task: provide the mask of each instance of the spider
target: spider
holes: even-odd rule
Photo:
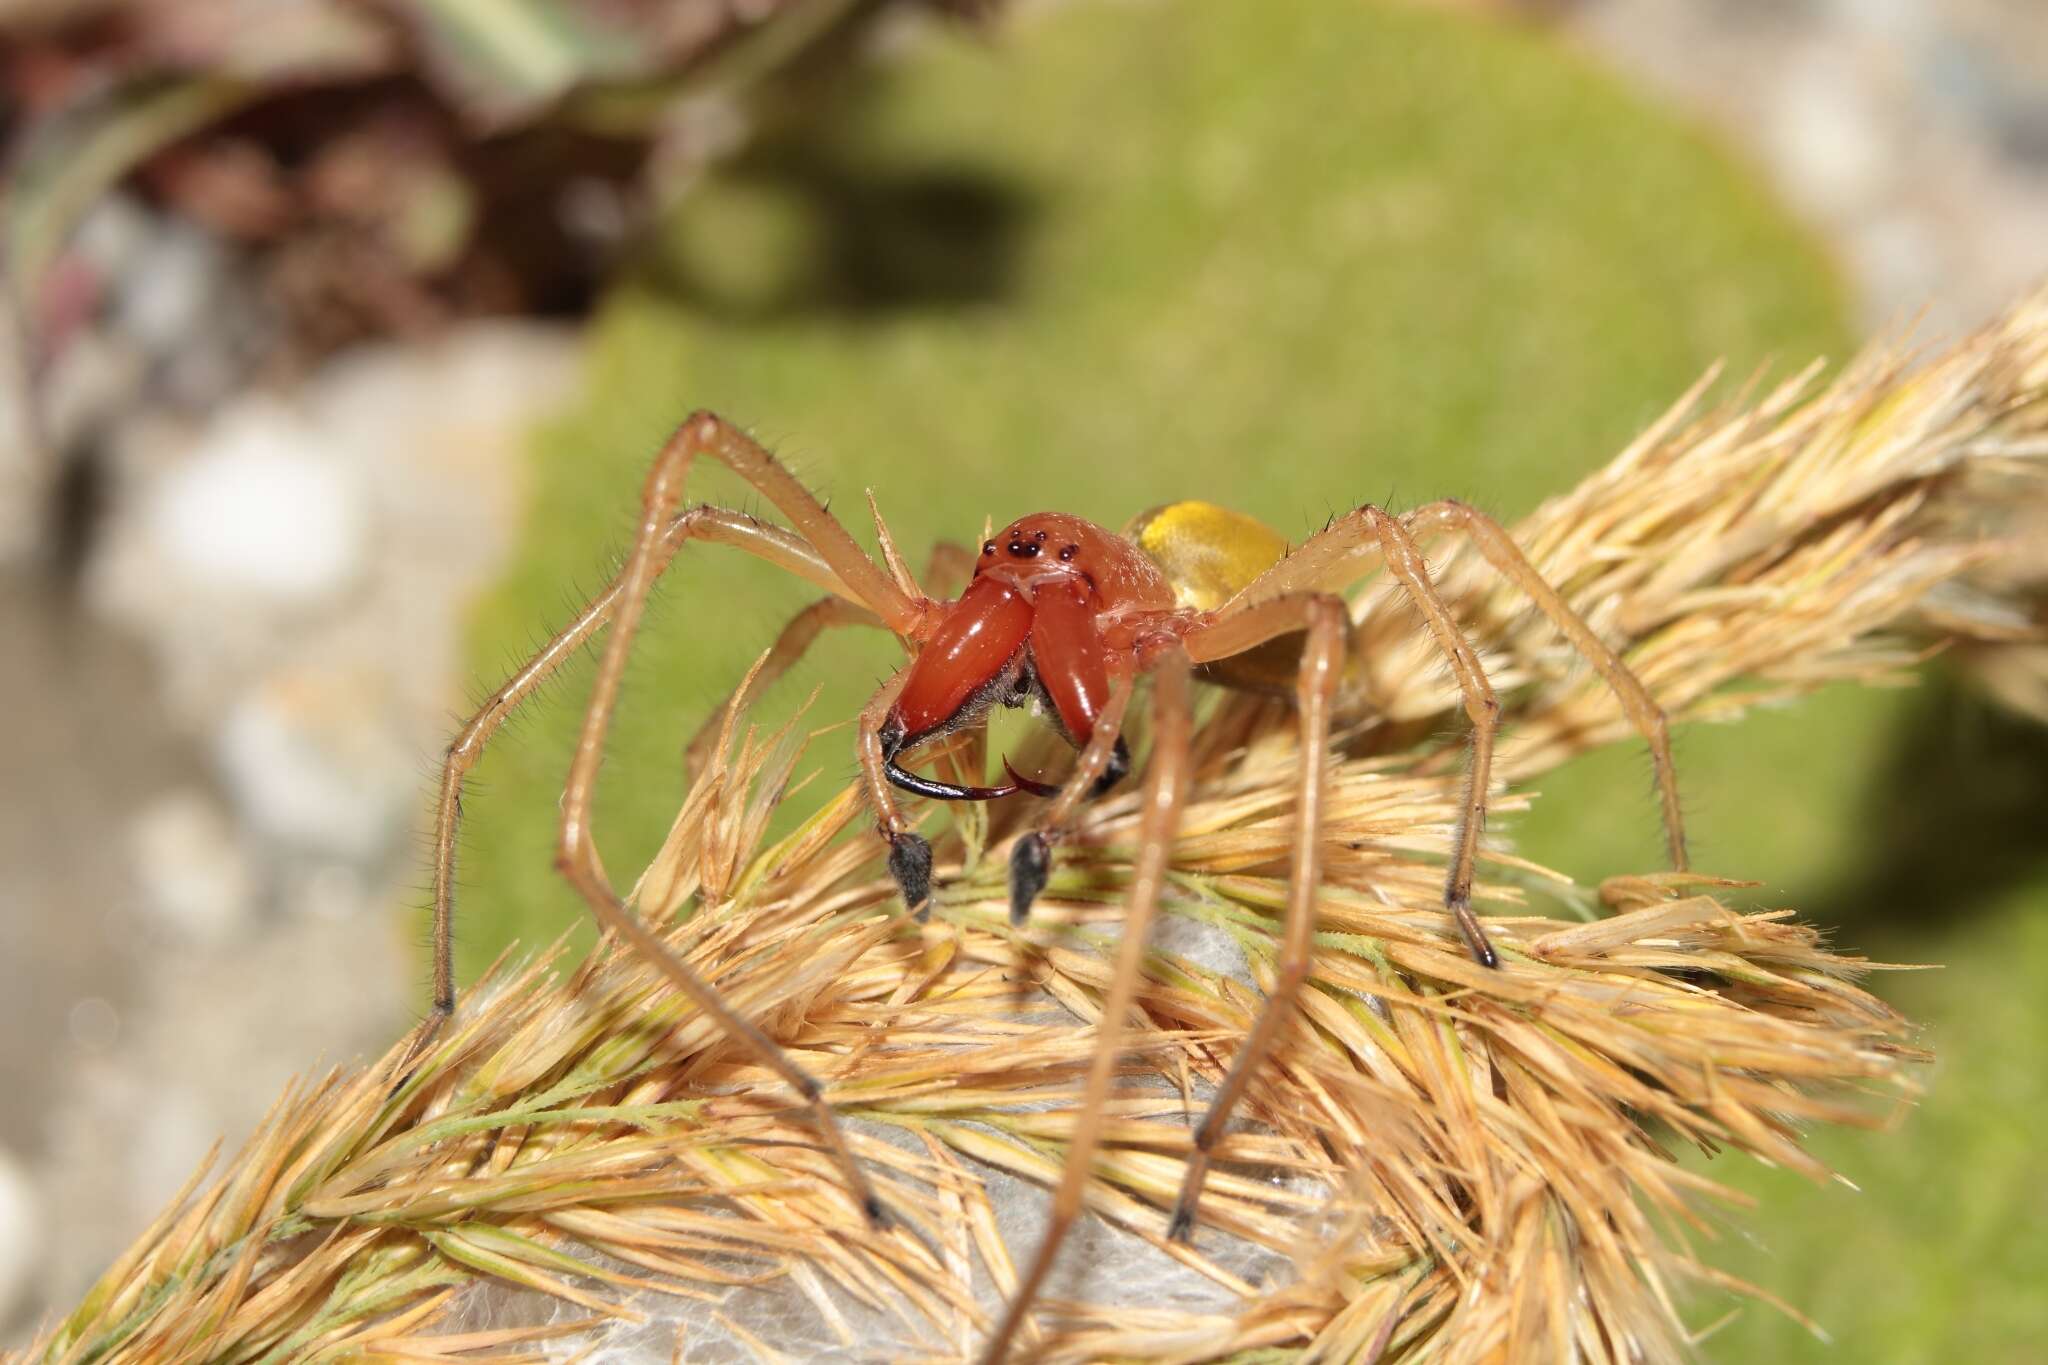
[[[604,874],[591,833],[592,796],[624,668],[653,583],[689,541],[732,544],[831,593],[788,625],[770,653],[770,674],[788,668],[824,626],[861,623],[891,630],[913,655],[862,710],[857,741],[861,778],[904,906],[922,920],[931,905],[933,850],[903,816],[895,792],[948,801],[990,801],[1025,791],[1053,798],[1038,822],[1011,845],[1010,917],[1021,923],[1048,881],[1054,844],[1071,829],[1082,801],[1117,784],[1132,765],[1121,731],[1137,677],[1151,676],[1152,743],[1140,807],[1140,842],[1118,955],[1075,1131],[1042,1243],[985,1349],[989,1362],[1005,1356],[1080,1209],[1107,1093],[1184,801],[1194,673],[1226,685],[1259,686],[1290,673],[1301,738],[1288,892],[1273,987],[1197,1128],[1169,1236],[1190,1239],[1212,1151],[1254,1072],[1288,1023],[1310,962],[1332,714],[1347,657],[1349,614],[1337,590],[1381,563],[1406,592],[1453,672],[1471,723],[1469,771],[1452,841],[1443,901],[1477,964],[1499,969],[1501,958],[1469,905],[1500,708],[1477,655],[1430,582],[1416,534],[1463,533],[1497,572],[1519,587],[1603,678],[1651,747],[1671,861],[1685,867],[1684,838],[1664,715],[1639,681],[1532,566],[1498,523],[1460,502],[1436,501],[1398,518],[1368,503],[1293,549],[1255,520],[1200,502],[1156,508],[1119,534],[1072,515],[1050,512],[1019,518],[979,548],[965,592],[952,603],[926,597],[900,558],[877,511],[881,567],[773,455],[724,418],[701,411],[686,419],[659,451],[643,488],[641,520],[621,574],[485,702],[449,746],[439,792],[433,878],[435,1000],[411,1054],[439,1031],[454,1009],[451,945],[453,863],[464,779],[507,714],[598,631],[611,626],[562,795],[556,864],[602,924],[646,957],[734,1040],[794,1089],[872,1226],[885,1227],[890,1215],[852,1155],[819,1083],[670,952],[625,906]],[[923,776],[905,765],[918,746],[981,722],[992,707],[1034,704],[1079,754],[1073,773],[1057,788],[1017,775],[995,786],[967,786]],[[789,520],[786,528],[708,504],[683,509],[685,479],[697,458],[716,460],[748,482]]]

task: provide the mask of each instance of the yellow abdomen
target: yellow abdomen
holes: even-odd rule
[[[1287,540],[1253,517],[1204,501],[1183,501],[1155,507],[1134,518],[1122,531],[1165,573],[1179,607],[1207,612],[1218,608],[1288,554]],[[1211,681],[1243,690],[1292,696],[1300,663],[1304,635],[1296,633],[1276,638],[1252,650],[1203,667],[1200,674]]]
[[[1122,531],[1160,567],[1174,588],[1178,605],[1197,610],[1214,610],[1281,559],[1290,548],[1284,538],[1254,518],[1205,501],[1183,501],[1152,508],[1132,520]]]

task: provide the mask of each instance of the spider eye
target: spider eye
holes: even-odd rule
[[[993,556],[996,552],[996,547],[993,541],[985,542],[982,550],[983,556]]]
[[[1066,545],[1059,553],[1059,557],[1062,562],[1071,562],[1078,552],[1078,545]]]

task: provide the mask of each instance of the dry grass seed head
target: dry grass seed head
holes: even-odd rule
[[[901,917],[865,841],[837,837],[863,817],[850,791],[773,845],[764,834],[809,741],[800,718],[769,734],[731,717],[635,898],[688,962],[826,1082],[902,1226],[871,1232],[779,1082],[745,1060],[642,963],[607,946],[563,979],[551,958],[495,974],[395,1095],[384,1067],[330,1075],[289,1092],[220,1178],[193,1185],[30,1355],[40,1360],[533,1359],[600,1341],[768,1356],[836,1347],[896,1359],[949,1359],[969,1350],[1016,1277],[1013,1247],[1037,1236],[1035,1188],[1056,1178],[1090,1052],[1137,821],[1129,797],[1100,803],[1029,930],[1011,930],[978,823],[939,845],[950,890],[923,930]],[[1200,1089],[1218,1081],[1253,1014],[1275,950],[1291,819],[1292,728],[1269,703],[1212,704],[1197,742],[1197,782],[1173,860],[1171,912],[1143,983],[1088,1205],[1106,1220],[1068,1254],[1086,1275],[1054,1280],[1036,1340],[1046,1359],[1213,1358],[1265,1346],[1306,1347],[1306,1359],[1675,1359],[1687,1353],[1686,1288],[1726,1282],[1694,1253],[1733,1197],[1674,1153],[1734,1149],[1825,1179],[1800,1137],[1814,1123],[1879,1123],[1913,1091],[1908,1023],[1856,983],[1869,967],[1782,912],[1732,909],[1731,883],[1678,875],[1616,877],[1591,923],[1512,917],[1527,891],[1564,880],[1496,850],[1481,888],[1507,967],[1475,967],[1440,908],[1441,863],[1461,780],[1441,748],[1410,737],[1455,702],[1404,604],[1370,589],[1354,599],[1360,667],[1334,785],[1312,989],[1208,1188],[1198,1251],[1162,1241]],[[1704,406],[1705,381],[1608,466],[1522,523],[1516,536],[1545,575],[1627,659],[1677,721],[1719,718],[1832,681],[1895,676],[1943,639],[2011,649],[2034,629],[2039,576],[2010,527],[2043,520],[2039,466],[2048,449],[2048,293],[1924,364],[1880,345],[1824,386],[1811,369],[1751,400]],[[1608,696],[1465,550],[1450,548],[1435,567],[1509,702],[1498,773],[1515,786],[1628,729]]]

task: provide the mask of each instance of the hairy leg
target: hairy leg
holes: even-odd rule
[[[1424,505],[1398,520],[1411,535],[1448,531],[1465,535],[1499,575],[1518,587],[1600,675],[1651,750],[1669,859],[1680,870],[1688,863],[1676,771],[1669,744],[1667,718],[1643,684],[1524,555],[1507,531],[1496,521],[1464,503],[1448,499]],[[1361,577],[1386,539],[1374,523],[1393,519],[1369,503],[1335,520],[1248,585],[1233,601],[1256,602],[1299,591],[1339,591]]]
[[[772,456],[735,428],[708,413],[697,413],[677,429],[657,457],[643,497],[643,518],[626,568],[576,618],[488,698],[449,746],[437,802],[434,879],[434,1002],[400,1068],[404,1071],[438,1034],[454,1010],[452,946],[454,868],[464,780],[507,715],[609,623],[624,623],[607,650],[564,798],[562,865],[601,921],[634,944],[731,1034],[802,1094],[870,1220],[880,1218],[880,1204],[848,1152],[816,1083],[748,1022],[731,1014],[715,994],[624,910],[604,879],[587,836],[588,800],[626,653],[653,583],[691,539],[729,544],[747,550],[861,607],[892,629],[916,635],[934,605],[911,597],[873,565],[823,508]],[[737,512],[703,506],[679,512],[687,466],[700,454],[721,462],[747,478],[800,528],[792,531]]]
[[[743,708],[800,662],[811,646],[826,630],[851,626],[882,627],[882,622],[874,613],[842,597],[826,597],[807,605],[787,622],[771,646],[759,670],[706,718],[685,749],[686,771],[694,776],[701,768],[726,716]],[[951,595],[950,585],[964,580],[973,565],[973,554],[963,547],[943,541],[933,548],[925,583],[941,597]],[[926,599],[906,570],[898,573],[901,562],[878,514],[876,520],[883,550],[892,567],[892,576],[918,600]]]
[[[1688,860],[1675,767],[1669,744],[1667,717],[1638,678],[1546,581],[1498,522],[1464,503],[1445,498],[1413,510],[1400,520],[1417,533],[1440,529],[1464,533],[1498,573],[1519,587],[1600,675],[1651,750],[1669,858],[1674,867],[1683,870]]]
[[[627,578],[623,571],[562,630],[506,681],[473,714],[446,750],[437,803],[433,875],[433,1003],[407,1055],[407,1065],[431,1042],[452,1014],[455,998],[452,959],[455,863],[465,781],[493,736],[517,706],[611,622]],[[790,531],[726,509],[699,506],[671,517],[658,540],[653,554],[653,573],[658,575],[687,542],[700,541],[732,545],[841,594],[848,592],[816,549]],[[847,602],[847,611],[862,610]]]
[[[1498,967],[1498,955],[1470,907],[1479,841],[1484,827],[1491,782],[1491,765],[1500,718],[1500,705],[1475,652],[1433,586],[1420,550],[1401,523],[1374,506],[1362,509],[1368,525],[1379,540],[1387,568],[1404,587],[1448,661],[1459,686],[1471,725],[1470,754],[1444,893],[1444,904],[1457,924],[1475,960],[1487,967]]]
[[[877,832],[889,846],[887,865],[902,893],[906,908],[920,921],[929,915],[933,854],[928,841],[914,831],[899,809],[887,773],[887,760],[880,737],[884,721],[909,677],[907,665],[884,682],[863,710],[858,721],[857,753],[862,773],[862,780],[875,816]]]
[[[1344,667],[1348,618],[1343,600],[1326,593],[1274,599],[1250,606],[1222,609],[1185,639],[1188,652],[1198,663],[1236,653],[1280,634],[1306,629],[1307,636],[1295,694],[1300,718],[1299,777],[1296,792],[1296,823],[1280,949],[1275,965],[1275,980],[1259,1013],[1194,1134],[1193,1149],[1170,1225],[1169,1237],[1186,1241],[1191,1235],[1199,1199],[1213,1151],[1250,1078],[1292,1017],[1295,997],[1310,971],[1316,895],[1320,884],[1322,817],[1326,794],[1331,710]]]
[[[1153,697],[1154,731],[1140,824],[1140,846],[1113,974],[1098,1024],[1099,1036],[1047,1227],[1031,1264],[982,1355],[985,1365],[1002,1361],[1051,1268],[1065,1234],[1082,1210],[1086,1185],[1100,1141],[1103,1109],[1120,1056],[1123,1029],[1134,1002],[1151,924],[1156,911],[1184,799],[1190,722],[1188,659],[1177,650],[1157,663]]]
[[[815,600],[788,620],[754,672],[709,714],[684,749],[686,772],[693,778],[699,773],[728,716],[742,712],[751,702],[798,663],[814,642],[828,629],[853,626],[880,627],[881,622],[873,613],[839,598],[828,597]]]
[[[1010,916],[1013,924],[1021,924],[1051,875],[1051,844],[1067,832],[1082,801],[1115,778],[1111,767],[1121,755],[1128,761],[1120,732],[1135,679],[1127,676],[1116,681],[1071,775],[1060,789],[1037,829],[1020,834],[1012,848],[1010,882]]]
[[[812,519],[799,515],[805,502],[817,506],[785,470],[741,432],[706,414],[686,421],[659,453],[643,490],[643,516],[611,609],[612,625],[564,789],[556,864],[602,925],[632,946],[761,1064],[778,1075],[797,1092],[869,1224],[880,1227],[887,1217],[879,1196],[854,1159],[818,1081],[798,1066],[758,1026],[738,1015],[622,903],[603,872],[590,828],[597,777],[624,669],[654,581],[673,556],[665,547],[667,529],[680,503],[691,464],[702,454],[738,469],[780,505],[788,498],[797,508],[783,507],[839,575],[864,594],[877,583],[885,591],[867,602],[893,626],[909,629],[911,603],[819,508]],[[861,585],[834,560],[836,548],[849,549],[872,581]],[[844,547],[831,544],[834,532]]]

